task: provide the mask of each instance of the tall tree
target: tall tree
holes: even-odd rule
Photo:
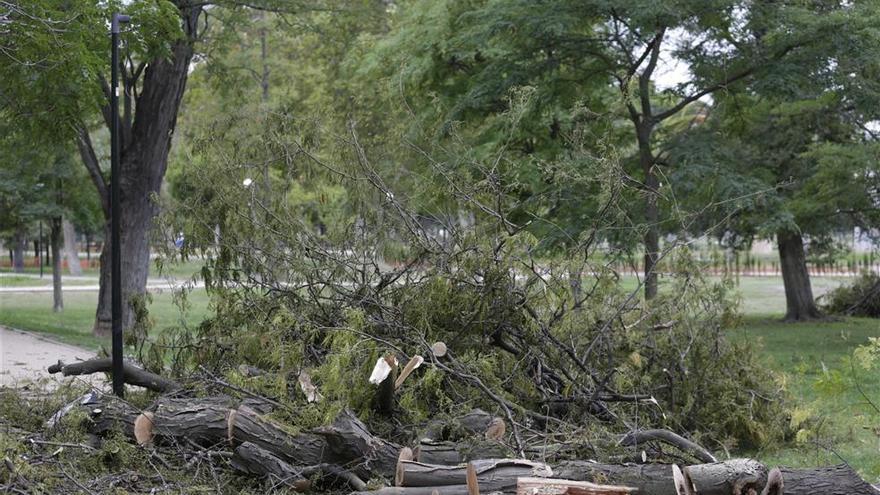
[[[641,191],[644,200],[639,212],[643,222],[645,298],[655,297],[659,285],[656,271],[663,221],[659,199],[664,197],[662,179],[670,165],[657,139],[671,119],[696,102],[731,87],[762,76],[768,68],[781,64],[795,51],[839,24],[839,18],[827,22],[823,16],[844,11],[846,5],[828,1],[806,6],[803,2],[755,2],[736,0],[662,2],[639,0],[573,2],[569,0],[542,1],[468,1],[449,0],[442,2],[416,2],[404,7],[405,13],[385,48],[394,67],[400,67],[407,97],[440,95],[456,103],[439,109],[446,125],[508,110],[500,94],[518,85],[536,86],[546,100],[569,106],[573,94],[587,110],[619,109],[618,117],[629,121],[628,146],[633,167],[629,178]],[[686,81],[659,92],[655,83],[662,70],[667,70],[671,60],[680,64],[689,71]],[[617,94],[611,102],[607,100],[609,94]]]
[[[880,9],[871,2],[840,6],[829,2],[823,15],[804,16],[800,22],[822,33],[810,43],[804,45],[777,66],[765,69],[763,76],[718,95],[705,125],[695,126],[670,145],[670,155],[678,165],[671,178],[681,198],[694,209],[697,203],[719,205],[707,221],[723,223],[730,239],[748,245],[755,236],[776,240],[786,296],[786,321],[804,321],[822,316],[815,305],[806,260],[807,253],[820,254],[833,235],[848,233],[856,226],[870,231],[880,224],[876,200],[878,181],[878,134],[871,129],[880,116],[880,86],[876,83],[880,40],[874,27],[880,18]]]
[[[12,10],[4,28],[22,42],[2,52],[0,75],[9,75],[21,83],[1,93],[5,104],[21,115],[42,114],[41,123],[71,133],[96,190],[109,228],[109,181],[93,142],[96,115],[100,115],[107,125],[110,121],[110,109],[105,103],[109,90],[105,66],[109,45],[98,33],[106,32],[106,21],[113,11],[124,10],[132,16],[132,25],[122,36],[125,47],[120,61],[122,116],[120,120],[121,142],[121,214],[122,292],[125,302],[144,293],[150,264],[150,231],[158,210],[153,199],[159,192],[167,168],[168,156],[183,95],[198,43],[209,28],[212,11],[263,9],[293,14],[326,10],[322,2],[217,0],[212,2],[193,2],[186,0],[158,0],[154,2],[133,2],[123,6],[115,3],[95,5],[84,4],[60,5],[50,0],[38,0],[29,11]],[[110,246],[106,241],[101,256],[100,289],[94,332],[101,337],[110,333]],[[130,325],[133,314],[129,304],[124,304],[123,325]],[[45,24],[42,19],[64,19],[64,30]],[[29,39],[29,30],[36,27],[40,36]],[[31,65],[23,55],[36,58],[39,62]]]

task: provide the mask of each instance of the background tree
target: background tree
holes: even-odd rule
[[[439,94],[436,116],[444,128],[467,120],[473,114],[479,123],[483,116],[505,112],[508,108],[502,95],[513,87],[532,85],[545,97],[543,103],[551,102],[571,115],[578,114],[572,104],[601,114],[610,109],[631,125],[624,148],[632,151],[629,181],[639,185],[644,205],[633,212],[641,218],[644,249],[644,282],[646,299],[657,295],[657,264],[664,220],[661,216],[662,180],[671,165],[661,146],[658,132],[691,104],[736,84],[755,79],[767,69],[784,62],[799,47],[835,28],[850,9],[832,2],[806,6],[799,2],[754,3],[730,0],[711,1],[657,2],[638,0],[608,3],[604,1],[586,2],[461,2],[453,0],[444,2],[416,2],[401,8],[405,12],[385,47],[392,68],[400,68],[404,98],[430,99]],[[654,86],[664,59],[681,64],[690,71],[686,81],[660,92]],[[531,121],[545,130],[526,133],[532,136],[553,136],[564,120],[547,117]]]
[[[850,234],[855,226],[869,231],[878,225],[876,196],[878,147],[871,123],[877,121],[880,93],[875,82],[879,67],[873,54],[879,40],[870,25],[878,19],[876,7],[862,5],[849,12],[829,14],[825,22],[842,28],[825,31],[822,39],[793,53],[787,61],[767,71],[764,77],[719,96],[704,125],[694,127],[670,146],[670,154],[679,165],[671,178],[679,198],[695,209],[707,204],[720,204],[713,214],[704,215],[707,222],[723,221],[732,242],[748,246],[755,237],[776,239],[787,302],[786,320],[799,321],[821,317],[813,296],[807,266],[807,254],[818,256],[831,245],[833,235]]]

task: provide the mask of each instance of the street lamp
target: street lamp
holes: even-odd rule
[[[114,12],[111,23],[111,89],[110,94],[111,126],[110,130],[111,138],[111,303],[112,321],[111,325],[112,335],[112,382],[113,392],[120,397],[124,397],[122,314],[120,217],[121,217],[120,200],[119,130],[118,99],[118,50],[119,24],[130,22],[130,16]]]

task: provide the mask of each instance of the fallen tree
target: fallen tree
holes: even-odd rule
[[[845,465],[807,469],[780,468],[771,470],[755,459],[737,459],[680,466],[673,464],[613,464],[579,460],[558,460],[569,452],[531,446],[525,450],[540,454],[543,461],[509,458],[473,458],[466,462],[459,462],[467,450],[452,440],[443,440],[444,455],[426,448],[432,440],[424,437],[413,449],[375,436],[350,410],[343,410],[332,423],[306,431],[295,431],[271,418],[272,403],[252,398],[242,401],[226,395],[202,397],[161,396],[144,411],[112,396],[91,393],[62,410],[79,408],[89,416],[91,434],[102,435],[120,429],[140,445],[170,444],[195,449],[224,449],[231,453],[230,465],[244,474],[271,478],[299,492],[312,488],[313,478],[332,485],[342,483],[361,495],[472,495],[476,492],[517,494],[602,494],[637,493],[649,495],[744,495],[748,494],[811,495],[819,493],[831,495],[874,495],[880,492]],[[499,420],[479,409],[451,421],[429,423],[426,435],[450,438],[450,428],[471,438],[492,437]],[[649,430],[626,435],[619,443],[637,445],[656,438],[675,445],[700,457],[715,459],[704,447],[665,430]],[[367,480],[385,480],[387,486],[367,491]],[[469,451],[470,455],[491,447],[492,441]],[[101,367],[81,366],[75,369],[96,369]],[[431,464],[427,459],[444,461]]]

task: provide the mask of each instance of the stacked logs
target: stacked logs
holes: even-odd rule
[[[311,488],[313,479],[320,478],[351,487],[353,495],[474,495],[493,493],[525,495],[611,495],[635,493],[649,495],[876,495],[880,493],[846,465],[810,469],[768,468],[753,459],[737,459],[684,466],[665,464],[603,464],[590,461],[568,461],[551,464],[510,457],[512,453],[499,440],[504,434],[504,421],[478,409],[458,419],[454,424],[432,422],[416,446],[401,446],[374,436],[352,412],[345,410],[328,426],[295,433],[267,416],[274,403],[256,398],[241,401],[225,396],[191,398],[163,395],[145,412],[113,397],[91,392],[55,415],[52,420],[74,407],[84,409],[91,418],[91,432],[98,435],[120,428],[142,446],[163,443],[210,448],[225,446],[231,453],[231,465],[244,474],[276,478],[299,492]],[[634,445],[648,440],[670,442],[699,459],[714,460],[710,452],[670,432],[653,430],[626,435],[620,442]],[[164,391],[180,391],[178,385],[128,365],[126,376]],[[564,446],[548,445],[525,449],[525,454],[535,459],[560,458],[569,454]],[[53,370],[71,374],[104,367],[105,363],[83,363],[53,366]],[[451,427],[477,442],[449,442]],[[393,485],[367,491],[367,480],[393,480]],[[376,383],[389,382],[395,364],[386,360],[389,370]],[[398,385],[417,364],[394,378]]]

